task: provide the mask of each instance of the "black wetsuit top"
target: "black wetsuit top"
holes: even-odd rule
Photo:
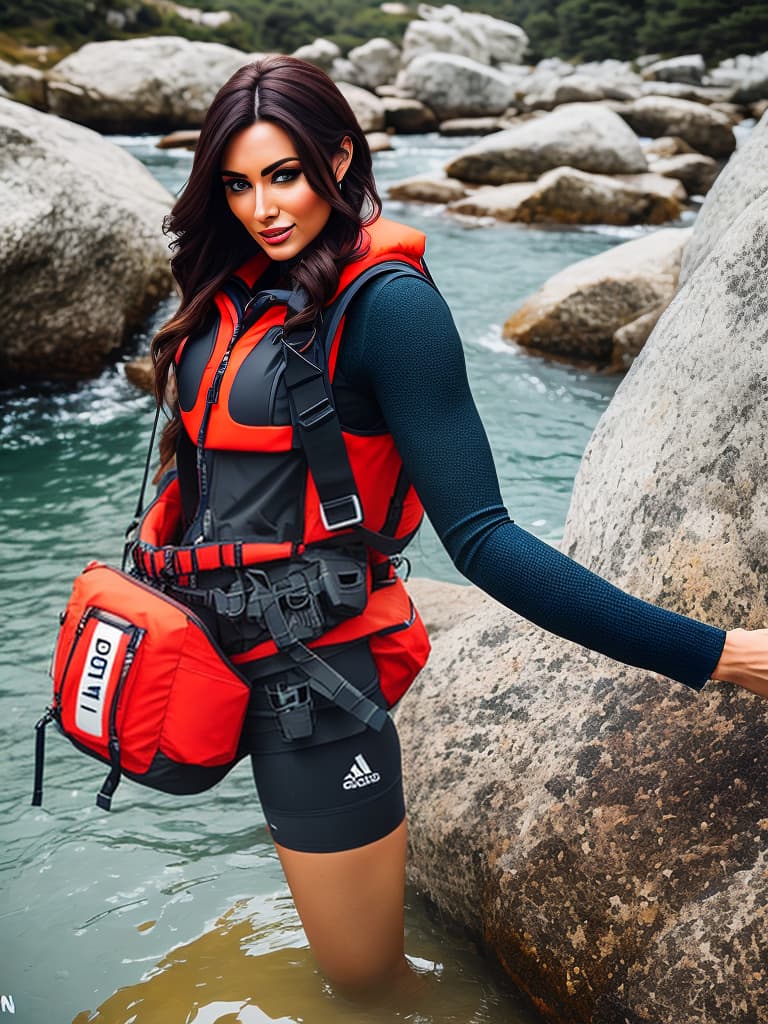
[[[365,288],[347,319],[334,386],[342,406],[346,388],[357,394],[358,422],[345,417],[348,426],[372,426],[377,408],[392,434],[409,475],[440,538],[459,571],[495,599],[548,630],[628,664],[646,668],[700,689],[710,677],[725,644],[724,631],[632,597],[514,524],[504,506],[488,441],[469,389],[461,341],[446,302],[426,283],[410,277],[387,282],[375,281]]]
[[[489,444],[469,389],[461,341],[446,302],[427,282],[409,277],[369,283],[355,300],[348,314],[334,381],[334,392],[342,423],[354,429],[380,429],[386,423],[428,516],[458,570],[495,599],[545,629],[625,663],[658,672],[699,690],[710,677],[722,651],[726,632],[630,596],[513,523],[503,503]],[[178,453],[182,490],[187,490],[194,465],[192,442],[184,440]]]

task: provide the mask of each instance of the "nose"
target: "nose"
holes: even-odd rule
[[[273,194],[266,184],[257,182],[253,189],[254,199],[254,208],[253,215],[255,220],[262,222],[272,219],[277,215],[278,211],[277,205],[274,200]]]

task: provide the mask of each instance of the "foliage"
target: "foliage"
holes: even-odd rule
[[[399,42],[409,18],[383,14],[378,0],[279,0],[183,0],[184,5],[206,10],[229,10],[234,16],[229,22],[216,28],[198,25],[180,17],[169,0],[23,0],[0,0],[0,33],[23,45],[49,44],[68,51],[89,40],[153,34],[179,34],[191,38],[226,43],[249,52],[277,50],[288,53],[320,36],[335,40],[345,51],[377,35]],[[550,56],[587,60],[609,58],[629,59],[644,51],[670,55],[700,51],[711,62],[742,52],[751,53],[764,47],[768,32],[768,4],[754,0],[462,0],[462,9],[480,11],[520,24],[531,38],[531,61]]]

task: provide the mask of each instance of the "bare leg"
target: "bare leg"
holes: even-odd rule
[[[404,820],[397,828],[382,839],[355,849],[332,853],[303,853],[276,845],[278,854],[313,953],[322,971],[333,984],[347,995],[377,997],[385,992],[390,996],[395,988],[405,998],[422,986],[404,958],[404,890],[406,847],[406,824]]]

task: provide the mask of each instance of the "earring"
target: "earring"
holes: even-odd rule
[[[337,187],[339,192],[341,193],[342,191],[343,179],[339,180],[337,180]]]

